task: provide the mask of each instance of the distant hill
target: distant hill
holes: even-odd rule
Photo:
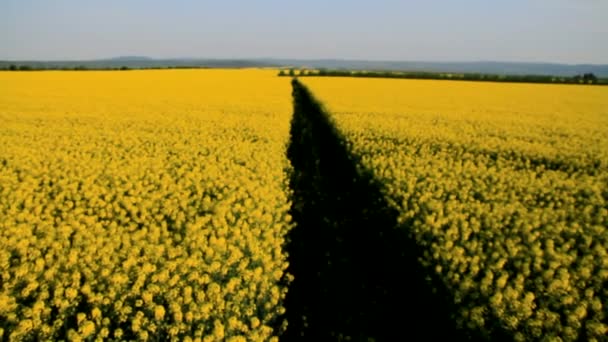
[[[75,61],[0,61],[0,69],[5,69],[11,65],[26,65],[33,68],[50,69],[78,68],[99,69],[128,67],[129,68],[162,68],[175,67],[179,68],[194,67],[223,68],[266,67],[323,68],[337,70],[403,71],[499,74],[512,75],[540,75],[571,76],[588,73],[592,73],[599,77],[608,77],[608,64],[576,64],[538,63],[481,61],[465,62],[436,62],[414,61],[375,61],[331,59],[283,59],[263,58],[241,59],[212,59],[190,58],[157,59],[144,56],[121,56],[106,59]]]
[[[41,61],[33,61],[29,60],[17,61],[4,61],[0,60],[0,69],[8,69],[10,65],[25,66],[34,69],[117,69],[125,67],[134,69],[145,68],[233,68],[256,67],[266,67],[275,66],[266,61],[259,60],[237,59],[201,59],[187,58],[165,59],[157,59],[140,56],[121,56],[106,59],[92,60]]]
[[[117,57],[113,57],[106,60],[109,61],[118,61],[141,62],[145,62],[154,60],[154,59],[149,57],[143,56],[119,56]]]

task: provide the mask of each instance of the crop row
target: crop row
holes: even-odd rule
[[[455,319],[460,328],[476,330],[489,337],[507,332],[517,340],[603,340],[608,332],[606,305],[608,297],[608,150],[607,96],[592,88],[575,89],[555,86],[476,84],[429,81],[326,79],[307,78],[304,82],[326,106],[338,128],[345,136],[350,151],[360,162],[361,171],[370,170],[383,186],[383,192],[389,203],[399,211],[399,223],[422,250],[419,260],[433,279],[447,289],[456,308]]]
[[[66,73],[0,74],[1,127],[0,132],[0,339],[16,340],[145,340],[264,341],[276,339],[278,318],[284,310],[282,304],[288,278],[286,256],[282,249],[285,235],[291,226],[288,180],[289,164],[285,152],[289,131],[290,106],[288,80],[274,78],[274,71],[161,71]]]

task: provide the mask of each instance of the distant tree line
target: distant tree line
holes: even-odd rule
[[[208,66],[190,65],[160,66],[139,66],[135,67],[127,66],[109,66],[87,65],[62,65],[60,66],[54,65],[22,64],[12,64],[8,65],[0,65],[0,71],[44,71],[48,70],[69,71],[91,71],[114,70],[147,70],[170,69],[206,69],[213,68]],[[226,66],[229,68],[242,68],[238,66]]]
[[[407,79],[424,79],[447,80],[502,82],[540,83],[608,85],[608,78],[599,78],[592,73],[585,73],[569,77],[545,75],[517,75],[470,73],[454,73],[420,72],[378,71],[343,70],[321,69],[298,69],[291,68],[280,70],[278,75],[289,77],[322,76],[340,77],[398,78]],[[190,65],[130,67],[130,66],[87,65],[81,64],[54,65],[45,63],[33,64],[7,64],[4,62],[0,64],[0,70],[15,71],[67,70],[83,71],[88,70],[121,70],[144,69],[194,69],[209,68],[208,66]]]
[[[51,67],[35,65],[25,64],[11,64],[4,66],[0,66],[0,70],[17,71],[33,71],[56,70],[62,70],[66,71],[71,70],[79,70],[77,71],[90,70],[92,71],[97,70],[131,70],[131,68],[126,66],[114,67],[94,67],[82,65],[65,66],[61,66]]]
[[[571,84],[587,84],[608,85],[608,79],[596,77],[593,73],[588,73],[577,75],[571,77],[544,75],[514,75],[494,74],[472,73],[447,73],[425,72],[373,71],[341,70],[316,69],[318,70],[301,69],[297,70],[292,68],[287,70],[283,69],[279,71],[279,76],[295,77],[312,76],[322,77],[326,76],[331,77],[353,77],[386,78],[419,79],[450,80],[477,81],[500,82],[542,83]]]

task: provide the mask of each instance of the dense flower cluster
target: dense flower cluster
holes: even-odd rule
[[[276,339],[275,321],[284,309],[286,256],[282,249],[285,235],[291,226],[288,181],[289,163],[285,155],[291,110],[289,80],[275,77],[275,70],[178,70],[174,71],[0,73],[0,285],[0,340],[125,340],[264,341]]]
[[[420,260],[450,291],[459,309],[457,320],[461,327],[469,327],[491,334],[498,329],[511,332],[517,340],[604,340],[608,333],[607,301],[608,291],[608,89],[602,88],[547,85],[501,84],[434,81],[308,78],[303,81],[326,106],[348,141],[350,148],[383,184],[386,197],[400,213],[399,220],[425,252]]]

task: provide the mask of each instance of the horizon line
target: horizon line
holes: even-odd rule
[[[118,56],[108,57],[73,59],[68,58],[62,59],[8,59],[0,58],[0,62],[90,62],[119,60],[121,59],[135,61],[140,60],[157,61],[180,60],[189,60],[240,61],[271,61],[275,60],[308,61],[334,61],[357,62],[398,63],[456,63],[460,64],[473,63],[496,63],[519,64],[543,64],[566,65],[574,66],[585,65],[603,66],[608,65],[608,61],[603,63],[573,62],[540,61],[502,60],[494,60],[488,59],[476,60],[472,59],[468,60],[436,60],[430,59],[426,60],[422,59],[373,59],[341,57],[298,58],[292,57],[154,57],[143,55],[116,55]]]

